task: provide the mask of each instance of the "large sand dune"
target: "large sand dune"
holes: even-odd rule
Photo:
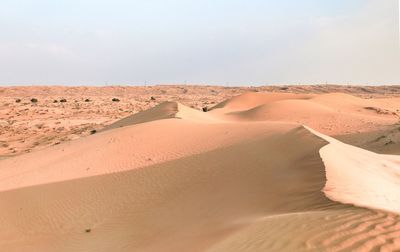
[[[207,114],[175,102],[163,103],[154,108],[118,121],[96,134],[27,154],[0,161],[0,251],[217,251],[390,251],[399,249],[400,221],[399,215],[400,157],[378,154],[339,141],[329,135],[385,130],[398,121],[396,106],[398,99],[363,99],[341,94],[311,95],[251,93],[236,97],[217,105]]]

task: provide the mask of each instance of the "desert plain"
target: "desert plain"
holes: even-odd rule
[[[126,86],[92,87],[33,86],[0,88],[0,251],[66,251],[168,251],[172,252],[298,251],[400,251],[400,107],[400,86],[345,86],[341,85],[236,87],[179,85],[136,87]]]

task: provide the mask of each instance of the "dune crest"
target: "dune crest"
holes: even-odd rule
[[[353,204],[358,206],[384,210],[393,212],[400,213],[400,156],[396,155],[384,155],[375,153],[347,144],[341,142],[331,137],[322,134],[312,129],[305,126],[309,131],[330,143],[321,148],[319,152],[324,163],[326,171],[327,181],[324,191],[328,198],[347,204]]]

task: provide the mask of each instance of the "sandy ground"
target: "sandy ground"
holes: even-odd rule
[[[4,160],[0,160],[0,247],[2,251],[233,251],[393,251],[400,249],[400,198],[398,194],[400,187],[399,89],[395,87],[306,86],[286,87],[230,88],[206,86],[160,86],[156,87],[113,87],[99,88],[77,87],[21,87],[0,89],[1,105],[1,154]],[[32,97],[39,100],[35,103],[31,102]]]
[[[130,87],[124,86],[102,87],[64,87],[60,86],[44,87],[37,86],[23,87],[0,87],[0,159],[41,149],[67,141],[89,135],[95,130],[100,130],[110,124],[135,113],[152,108],[158,104],[167,101],[178,102],[195,109],[212,108],[217,104],[235,96],[249,92],[264,92],[306,94],[337,93],[345,93],[364,98],[400,97],[400,86],[341,86],[333,85],[311,86],[281,86],[247,87],[195,86],[166,86]],[[112,102],[113,98],[117,98],[120,102]],[[36,103],[31,102],[32,98],[37,99]],[[63,98],[67,102],[60,102]]]

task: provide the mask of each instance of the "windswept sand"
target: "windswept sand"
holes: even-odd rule
[[[374,139],[378,135],[389,132],[395,136],[399,118],[398,109],[400,98],[363,98],[340,93],[321,94],[263,93],[245,93],[217,104],[206,113],[176,101],[165,102],[160,101],[151,108],[98,128],[97,133],[37,150],[0,161],[0,251],[105,251],[213,251],[389,251],[400,250],[400,196],[400,156],[374,153],[379,141],[372,143],[363,139]],[[393,143],[380,150],[396,155],[396,138],[385,134]]]

